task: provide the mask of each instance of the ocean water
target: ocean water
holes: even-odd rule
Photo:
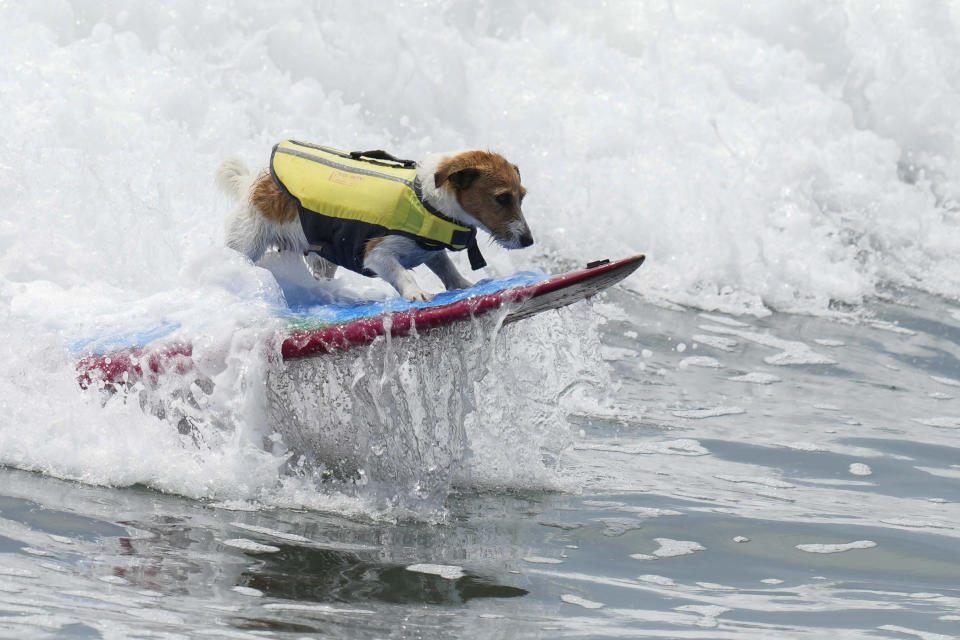
[[[0,492],[0,637],[21,638],[636,638],[948,638],[960,636],[960,189],[960,8],[949,2],[774,1],[753,5],[693,2],[189,3],[61,2],[0,2]],[[537,243],[523,252],[484,248],[490,266],[473,280],[526,270],[563,271],[597,258],[646,253],[642,269],[603,297],[507,326],[498,316],[289,365],[279,358],[277,309],[289,304],[390,296],[384,284],[349,274],[315,283],[288,257],[273,254],[259,267],[222,246],[222,226],[231,204],[212,187],[213,170],[229,154],[262,167],[273,143],[289,137],[349,148],[385,148],[405,158],[445,149],[490,148],[518,163],[529,193],[524,209]],[[173,375],[114,394],[77,385],[77,346],[124,333],[192,341],[197,376]],[[428,290],[441,287],[432,274],[417,272]]]

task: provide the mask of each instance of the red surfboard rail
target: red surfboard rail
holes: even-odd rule
[[[78,380],[82,388],[86,388],[98,380],[108,383],[117,384],[133,383],[147,375],[158,375],[169,372],[185,374],[193,369],[192,352],[192,345],[188,343],[174,343],[153,349],[141,348],[119,350],[106,355],[82,358],[77,366]]]
[[[589,297],[627,277],[643,263],[645,255],[637,255],[614,262],[605,261],[585,269],[555,276],[539,283],[508,289],[491,294],[475,296],[437,307],[418,308],[355,320],[347,323],[295,331],[286,337],[281,344],[281,355],[284,360],[308,357],[365,345],[388,333],[394,338],[482,315],[507,305],[512,306],[503,323],[509,323],[548,309],[558,308]],[[132,383],[146,375],[153,376],[166,372],[187,373],[193,368],[191,344],[175,343],[156,348],[127,349],[100,356],[90,356],[78,362],[79,382],[85,388],[97,380],[114,384]]]

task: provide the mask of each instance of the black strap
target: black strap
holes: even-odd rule
[[[477,270],[487,266],[486,262],[480,251],[475,236],[467,249],[468,256],[472,270]]]
[[[416,165],[415,161],[402,159],[398,158],[383,150],[369,150],[367,151],[353,151],[349,153],[350,158],[357,160],[361,160],[367,158],[377,160],[385,160],[399,164],[406,168],[412,168]]]

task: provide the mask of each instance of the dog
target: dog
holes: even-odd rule
[[[316,278],[332,278],[339,266],[387,281],[406,301],[430,301],[433,296],[422,289],[410,270],[424,263],[437,275],[447,290],[467,288],[472,284],[458,272],[446,251],[467,249],[473,269],[486,265],[476,244],[476,229],[484,230],[503,248],[518,249],[533,245],[533,237],[520,207],[526,194],[518,168],[497,153],[477,150],[427,155],[418,162],[399,160],[382,151],[348,153],[321,146],[287,140],[274,147],[269,169],[253,175],[236,156],[225,160],[216,171],[216,182],[228,194],[241,201],[226,222],[226,245],[257,262],[269,248],[303,253],[306,266]]]

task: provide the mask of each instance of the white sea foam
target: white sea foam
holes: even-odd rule
[[[700,334],[696,334],[691,337],[696,342],[702,344],[727,352],[732,352],[738,343],[736,340],[719,336],[713,336]]]
[[[868,540],[861,540],[848,543],[825,544],[819,543],[799,544],[795,547],[802,551],[811,553],[826,554],[843,552],[851,550],[872,548],[878,546],[875,542]]]
[[[938,416],[940,417],[924,418],[914,418],[912,421],[923,425],[944,428],[960,428],[960,417],[952,416]]]
[[[874,328],[889,332],[906,336],[912,336],[917,335],[915,331],[902,327],[894,323],[885,321],[875,320],[868,320],[867,323]]]
[[[704,409],[680,410],[671,412],[673,416],[689,419],[700,419],[730,415],[735,415],[745,413],[745,410],[739,407],[729,406],[719,406],[714,408]]]
[[[161,623],[171,625],[182,625],[186,622],[181,616],[169,611],[151,608],[129,608],[124,611],[134,617],[142,620]]]
[[[603,527],[602,531],[603,535],[613,537],[620,536],[627,532],[643,528],[643,521],[635,518],[597,518],[593,521],[600,523]]]
[[[956,387],[960,387],[960,380],[945,377],[937,376],[930,376],[933,380],[939,383],[949,386]]]
[[[617,347],[603,346],[600,353],[602,358],[607,361],[616,361],[636,357],[636,350]]]
[[[783,339],[768,333],[763,333],[721,326],[713,326],[707,325],[700,328],[717,333],[735,335],[749,341],[776,349],[781,349],[780,353],[763,358],[766,363],[779,366],[809,364],[836,364],[835,360],[829,357],[813,351],[811,347],[805,343]]]
[[[915,528],[950,529],[954,527],[950,524],[936,520],[913,518],[882,518],[880,522],[900,527]]]
[[[693,541],[675,540],[667,538],[655,538],[655,542],[660,546],[650,554],[630,554],[631,558],[642,560],[649,560],[659,558],[667,558],[690,554],[706,549],[700,544]]]
[[[916,637],[920,640],[954,640],[955,635],[951,635],[929,632],[910,628],[899,625],[887,624],[876,626],[877,630],[886,631],[890,631],[899,634]]]
[[[628,454],[632,455],[643,454],[661,454],[685,456],[700,456],[709,454],[708,450],[695,440],[687,439],[678,439],[656,442],[642,442],[623,445],[612,443],[579,443],[573,447],[578,450],[589,450]]]
[[[636,577],[638,581],[664,586],[672,586],[676,584],[674,580],[665,576],[654,574],[644,574]]]
[[[626,506],[625,502],[605,500],[585,500],[581,503],[585,506],[601,508],[617,508]]]
[[[779,444],[784,447],[799,451],[816,452],[821,452],[828,451],[828,448],[821,444],[806,442],[784,442]]]
[[[588,609],[598,609],[604,607],[603,603],[593,601],[571,594],[563,594],[559,597],[563,602],[576,605]]]
[[[960,468],[940,468],[917,466],[917,469],[938,477],[954,479],[960,479]]]
[[[323,604],[274,603],[263,604],[264,609],[275,611],[285,611],[309,613],[328,614],[369,615],[377,612],[369,609],[365,609],[345,607],[339,607]]]
[[[384,52],[397,52],[410,37],[419,44],[409,56],[384,55],[385,64],[357,65],[357,58],[370,44],[343,47],[324,35],[327,12],[306,3],[288,8],[302,27],[293,27],[252,1],[197,11],[193,4],[173,1],[162,12],[146,6],[118,12],[108,3],[11,6],[0,29],[0,58],[6,67],[32,70],[0,77],[5,125],[0,153],[0,397],[12,403],[0,432],[0,463],[107,486],[138,484],[234,507],[297,506],[379,515],[386,504],[415,509],[421,500],[433,509],[451,483],[555,487],[554,473],[539,461],[543,449],[565,446],[562,417],[578,394],[559,399],[553,416],[536,407],[525,422],[542,426],[544,436],[506,432],[500,411],[534,405],[545,389],[556,394],[603,371],[591,321],[576,320],[579,330],[558,329],[570,320],[548,320],[534,331],[528,322],[516,350],[490,355],[488,329],[472,361],[428,362],[424,374],[464,372],[465,395],[446,403],[458,424],[449,460],[392,488],[368,485],[366,490],[319,487],[314,477],[288,478],[289,442],[263,449],[270,432],[270,399],[263,381],[279,373],[273,309],[308,290],[319,299],[342,295],[386,296],[386,285],[345,273],[329,286],[294,277],[282,259],[260,269],[222,246],[222,223],[231,207],[212,188],[213,170],[224,157],[239,152],[254,167],[266,164],[272,143],[292,135],[346,147],[389,147],[402,155],[469,146],[500,148],[522,167],[532,191],[548,197],[526,207],[542,253],[488,250],[489,275],[549,264],[555,256],[570,254],[568,243],[534,221],[556,205],[542,151],[560,151],[555,142],[515,136],[541,117],[530,112],[490,120],[483,96],[470,97],[450,83],[468,73],[487,77],[490,45],[473,41],[478,25],[438,12],[418,9],[403,19],[377,22],[346,7],[336,32],[352,38],[376,31]],[[193,341],[197,370],[216,385],[210,397],[185,380],[192,396],[177,406],[183,391],[173,382],[145,402],[109,401],[78,389],[71,346],[84,339],[159,328]],[[352,373],[365,364],[370,385],[405,370],[349,358],[337,362]],[[549,27],[530,29],[559,44],[566,39],[564,23],[579,22],[576,9]],[[188,436],[157,416],[160,408],[185,412],[195,428]],[[538,364],[509,381],[484,374],[514,360]],[[520,33],[499,40],[497,56],[514,59]],[[428,74],[411,73],[423,58],[440,54],[445,63]],[[557,336],[571,336],[557,354],[570,363],[543,363],[542,356],[557,345]],[[321,397],[317,412],[332,415],[339,398]],[[465,469],[456,463],[468,443],[474,454]],[[424,416],[413,406],[404,426],[420,424]],[[514,96],[513,88],[484,83],[491,92]],[[590,253],[608,243],[599,236],[581,249]],[[540,364],[567,381],[545,382]],[[445,32],[443,50],[424,44]],[[300,37],[290,30],[312,29],[316,37]],[[603,253],[634,251],[621,243]],[[594,342],[574,356],[582,338]],[[504,395],[534,393],[530,398],[504,399]],[[384,469],[408,455],[402,450]],[[406,394],[400,379],[392,391]],[[424,392],[424,405],[436,398]],[[406,117],[395,117],[401,103]]]
[[[281,550],[277,547],[260,543],[247,539],[240,538],[238,539],[229,539],[222,541],[222,544],[250,553],[258,554],[263,553],[275,553]]]
[[[118,11],[112,3],[16,3],[5,10],[0,40],[2,114],[0,157],[0,397],[6,408],[0,431],[0,464],[93,483],[147,486],[232,508],[305,507],[376,515],[394,495],[328,490],[308,475],[288,477],[289,448],[266,449],[268,401],[263,382],[279,372],[269,319],[285,292],[272,273],[218,247],[228,205],[211,188],[211,175],[219,160],[235,152],[262,166],[274,141],[295,135],[349,147],[388,147],[402,155],[469,146],[500,148],[521,166],[530,194],[524,206],[538,241],[534,251],[506,253],[492,246],[488,258],[495,272],[561,265],[592,255],[649,254],[644,271],[626,283],[649,299],[706,309],[705,321],[737,333],[716,333],[711,346],[748,342],[774,348],[769,364],[829,363],[833,359],[719,313],[766,315],[771,309],[818,314],[856,305],[886,283],[960,298],[960,234],[954,209],[960,193],[960,164],[954,144],[960,100],[951,61],[960,59],[956,40],[939,29],[951,21],[922,3],[892,2],[876,7],[779,0],[748,11],[734,3],[677,2],[670,11],[623,2],[585,9],[572,2],[544,8],[514,5],[443,8],[412,5],[398,15],[389,4],[319,6],[294,0],[281,19],[266,4],[240,0],[230,7],[172,0],[162,12],[147,4]],[[436,381],[467,435],[451,441],[449,464],[392,489],[415,500],[418,486],[441,495],[451,483],[520,487],[562,485],[540,456],[566,450],[565,416],[583,388],[604,386],[592,325],[545,320],[490,360],[424,361],[436,371],[463,373],[464,396]],[[78,339],[167,325],[195,339],[196,361],[218,390],[206,399],[194,435],[184,435],[138,403],[78,391],[70,346]],[[381,351],[379,363],[347,358],[337,362],[362,389],[392,378],[395,409],[422,378]],[[332,291],[386,292],[379,284],[346,273]],[[406,416],[410,425],[427,417],[429,393]],[[472,453],[464,469],[456,465],[460,444]],[[320,400],[316,411],[336,415],[336,402]],[[625,318],[623,310],[608,302],[607,318]],[[626,440],[621,453],[647,453]],[[519,372],[512,365],[547,361]],[[683,456],[682,448],[653,451]],[[903,95],[924,95],[919,106]]]
[[[740,483],[753,484],[773,488],[784,489],[795,488],[795,485],[775,478],[765,477],[743,476],[736,476],[724,474],[720,474],[713,476],[719,479],[734,483]]]
[[[732,609],[714,605],[682,605],[674,608],[677,611],[688,612],[700,615],[702,618],[696,623],[698,627],[709,628],[717,627],[718,623],[716,617]]]
[[[700,587],[712,591],[737,591],[740,590],[736,587],[721,584],[717,583],[703,582],[696,582],[695,584]]]
[[[618,512],[629,513],[639,517],[650,518],[659,517],[669,515],[681,515],[681,512],[675,510],[669,509],[650,507],[628,506],[620,506],[611,509]]]
[[[466,575],[462,567],[453,565],[447,565],[423,563],[409,565],[406,568],[408,571],[436,575],[449,580],[456,580]]]
[[[849,472],[854,475],[861,476],[868,476],[872,474],[872,471],[868,464],[860,463],[851,463],[849,467]]]
[[[840,347],[845,345],[844,341],[833,339],[814,339],[814,343],[815,342],[820,345],[830,347]]]
[[[749,327],[750,325],[746,323],[729,317],[706,313],[700,313],[699,316],[711,321],[733,327]]]
[[[66,565],[50,562],[40,562],[38,566],[51,571],[64,574],[71,573],[71,569],[69,569]]]
[[[527,556],[522,558],[522,560],[529,563],[538,564],[560,564],[564,561],[559,558],[544,557],[538,556]]]
[[[0,576],[12,576],[22,578],[36,578],[38,574],[28,569],[0,566]]]
[[[761,372],[751,372],[746,374],[727,378],[730,380],[739,382],[743,382],[766,385],[782,381],[780,377],[773,374]]]
[[[307,538],[299,535],[268,528],[240,522],[231,522],[232,526],[252,532],[291,542],[304,543],[312,542]]]
[[[719,368],[721,365],[717,359],[709,356],[691,356],[682,359],[678,364],[679,369],[684,369],[691,366],[709,368]]]

